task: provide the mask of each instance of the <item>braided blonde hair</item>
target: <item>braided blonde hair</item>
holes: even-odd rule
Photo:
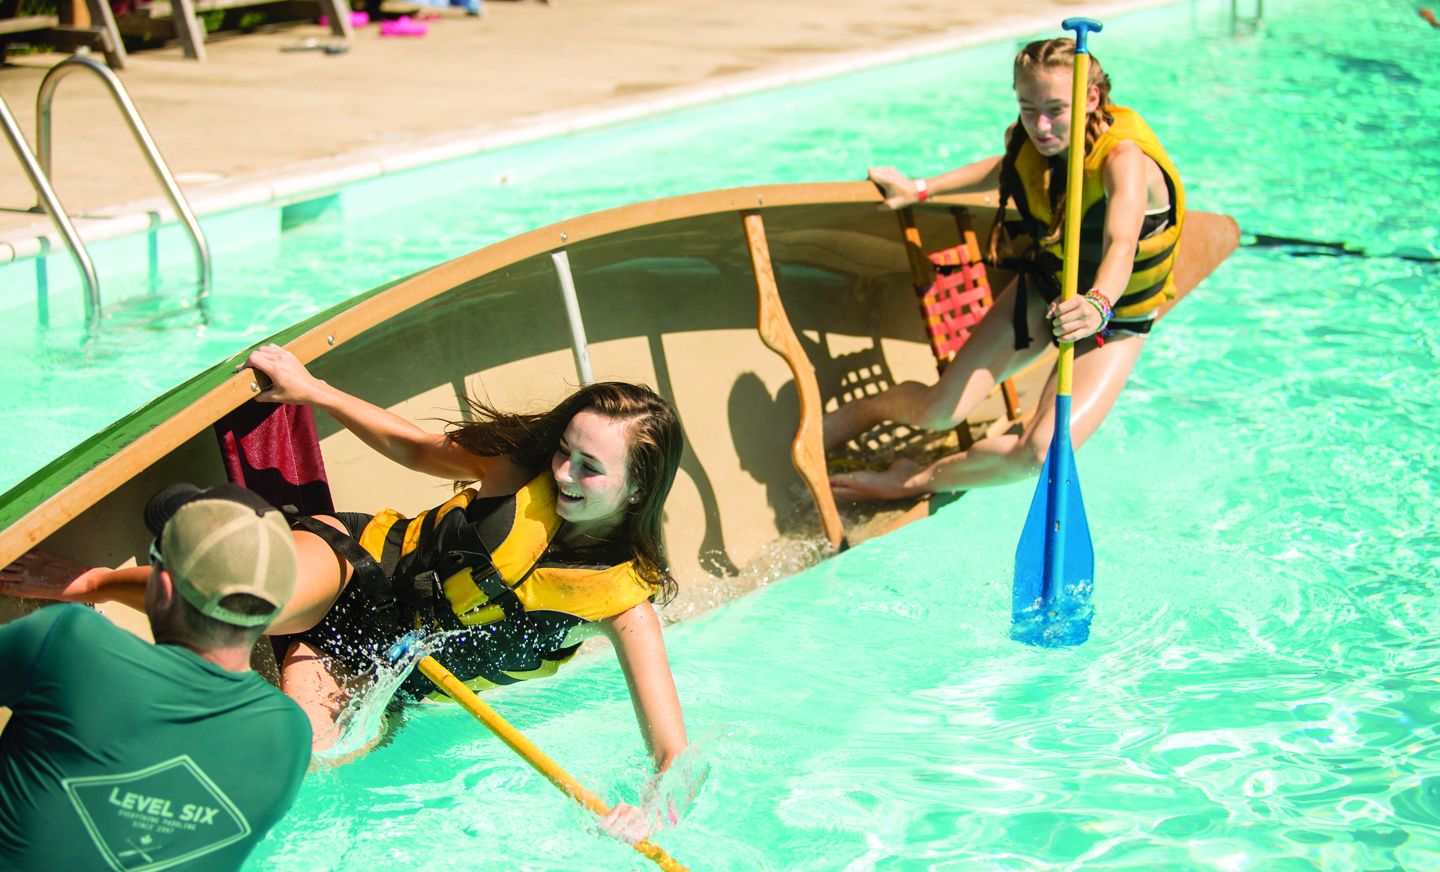
[[[1013,77],[1017,80],[1022,73],[1033,75],[1045,70],[1056,69],[1072,70],[1074,61],[1074,41],[1068,37],[1031,42],[1015,56]],[[1020,151],[1029,136],[1019,118],[1011,130],[1002,162],[999,196],[999,210],[987,241],[987,256],[993,262],[998,259],[999,240],[1008,201],[1015,193],[1006,182],[1014,176],[1013,170]],[[1110,105],[1111,82],[1098,60],[1092,54],[1089,65],[1088,86],[1099,91],[1099,110],[1087,116],[1085,135],[1085,154],[1089,154],[1102,132],[1103,126],[1114,120],[1104,109]],[[1052,217],[1045,243],[1052,244],[1060,239],[1064,230],[1066,191],[1062,188],[1057,194],[1052,191],[1051,204]],[[1047,169],[1046,186],[1049,190],[1049,173]]]

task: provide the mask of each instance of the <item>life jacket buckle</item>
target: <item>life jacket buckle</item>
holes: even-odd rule
[[[435,599],[441,586],[438,575],[433,569],[415,575],[407,596],[409,609],[413,616],[413,623],[417,630],[436,625],[434,609]]]

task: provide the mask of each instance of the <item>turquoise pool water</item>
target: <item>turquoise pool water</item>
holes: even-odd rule
[[[1197,208],[1233,213],[1250,232],[1346,242],[1376,257],[1317,256],[1313,247],[1244,247],[1162,324],[1115,412],[1077,457],[1097,552],[1096,617],[1090,642],[1072,651],[1033,650],[1007,642],[1010,569],[1030,484],[970,494],[932,517],[666,632],[692,738],[703,737],[711,774],[685,821],[656,839],[693,870],[1375,870],[1440,868],[1440,539],[1437,535],[1440,264],[1383,255],[1433,256],[1440,148],[1432,132],[1440,38],[1402,2],[1268,0],[1262,30],[1233,32],[1218,2],[1114,19],[1092,45],[1115,79],[1117,101],[1140,109],[1170,148]],[[157,334],[180,356],[150,364],[154,353],[104,338],[83,350],[6,318],[39,362],[6,362],[42,385],[88,384],[84,416],[103,421],[257,336],[379,281],[551,220],[646,197],[752,182],[856,177],[871,162],[927,174],[992,151],[1013,110],[1003,45],[738,101],[646,124],[454,164],[455,193],[330,225],[327,217],[220,263],[213,324]],[[582,815],[456,708],[412,708],[394,741],[350,766],[309,777],[294,809],[250,859],[247,870],[647,869],[648,862],[596,832]],[[553,757],[611,800],[634,800],[644,782],[644,757],[618,667],[607,655],[573,666],[559,678],[490,695],[490,700]],[[159,296],[114,319],[149,337],[144,321],[175,303]],[[958,75],[977,58],[993,60],[993,78]],[[49,381],[62,363],[85,374],[80,382]]]

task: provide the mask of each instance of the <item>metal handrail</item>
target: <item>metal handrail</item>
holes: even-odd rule
[[[41,206],[55,223],[80,272],[85,294],[87,324],[92,328],[98,326],[100,317],[99,283],[93,264],[78,234],[48,180],[48,176],[30,149],[14,117],[5,101],[0,96],[0,124],[35,191]]]
[[[80,69],[87,69],[99,76],[106,85],[125,118],[130,129],[178,216],[187,229],[197,261],[197,278],[201,287],[199,298],[207,296],[211,286],[211,261],[207,243],[195,217],[119,78],[107,67],[86,56],[77,54],[55,65],[42,80],[37,96],[37,148],[41,173],[48,176],[51,166],[51,107],[56,86],[63,78]]]

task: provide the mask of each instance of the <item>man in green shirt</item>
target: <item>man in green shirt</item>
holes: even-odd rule
[[[0,738],[0,869],[133,872],[156,870],[235,870],[293,802],[309,761],[310,729],[302,709],[249,669],[249,653],[257,638],[294,592],[297,558],[292,536],[281,513],[250,492],[229,484],[203,492],[185,484],[162,491],[146,510],[146,524],[157,534],[144,601],[156,644],[148,644],[81,605],[50,606],[0,628],[0,703],[14,711]]]

